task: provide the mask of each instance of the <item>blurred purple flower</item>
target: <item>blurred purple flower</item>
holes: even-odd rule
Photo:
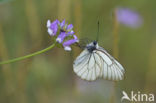
[[[47,24],[48,32],[50,36],[55,36],[56,34],[58,29],[58,25],[59,21],[57,20],[55,20],[55,21],[51,23],[49,19],[47,22]]]
[[[71,49],[70,45],[75,44],[73,43],[79,42],[79,41],[76,35],[73,35],[74,39],[70,39],[70,40],[64,42],[63,45],[65,50],[67,51],[71,51]]]
[[[132,9],[124,8],[117,8],[116,12],[117,18],[117,19],[120,23],[130,27],[135,28],[140,27],[142,25],[143,21],[142,17],[136,12],[131,10]]]

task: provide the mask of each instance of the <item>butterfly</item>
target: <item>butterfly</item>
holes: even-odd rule
[[[73,69],[76,74],[83,79],[89,81],[93,81],[97,79],[98,78],[103,78],[108,80],[117,81],[121,80],[125,77],[124,76],[125,71],[122,65],[114,58],[103,48],[98,45],[97,41],[93,41],[85,46],[84,45],[84,49],[80,54],[75,60],[73,64]]]

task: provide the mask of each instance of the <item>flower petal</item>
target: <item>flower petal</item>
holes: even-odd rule
[[[73,36],[76,41],[76,42],[80,42],[79,41],[76,35],[73,35]]]
[[[69,30],[73,28],[73,26],[74,25],[70,24],[67,26],[67,30]]]
[[[47,22],[47,27],[49,28],[51,24],[51,21],[49,19]]]
[[[52,29],[48,28],[48,32],[50,36],[54,36],[53,31]]]
[[[56,40],[58,43],[62,43],[66,36],[67,36],[65,32],[61,32],[59,36],[58,36]]]
[[[58,20],[56,20],[52,23],[51,24],[49,28],[53,31],[53,36],[56,35],[58,28]]]
[[[65,19],[60,23],[60,27],[63,28],[65,25]]]
[[[63,44],[64,48],[65,46],[69,46],[75,43],[76,42],[78,42],[78,40],[76,36],[77,35],[74,35],[74,39],[70,39],[70,40],[64,42]]]
[[[64,49],[66,51],[71,51],[71,47],[69,46],[65,46]]]
[[[73,35],[75,32],[72,30],[68,32],[67,35]]]

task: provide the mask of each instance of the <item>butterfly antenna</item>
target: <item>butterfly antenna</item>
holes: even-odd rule
[[[98,41],[99,35],[99,20],[98,22],[98,28],[96,41]]]

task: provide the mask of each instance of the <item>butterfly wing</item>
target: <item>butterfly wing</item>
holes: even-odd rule
[[[100,58],[100,61],[102,65],[101,64],[102,72],[103,72],[102,75],[99,76],[104,78],[104,79],[116,81],[121,80],[125,77],[124,76],[125,71],[121,64],[116,60],[105,50],[101,47],[99,47],[95,52],[96,57],[99,57]],[[95,60],[98,61],[99,61],[99,60]]]
[[[99,75],[99,71],[97,71],[101,69],[98,67],[96,67],[95,59],[93,55],[91,54],[93,53],[89,53],[87,49],[83,49],[85,50],[78,56],[74,62],[73,66],[74,70],[75,73],[83,79],[90,81],[92,81],[96,79]]]
[[[101,47],[100,47],[96,50],[94,50],[91,54],[87,49],[83,49],[85,50],[78,56],[74,62],[73,69],[74,67],[74,72],[83,79],[90,81],[93,81],[97,79],[98,78],[103,78],[108,80],[119,81],[117,80],[122,80],[124,76],[124,69],[121,65],[120,63],[119,63],[110,55]]]

